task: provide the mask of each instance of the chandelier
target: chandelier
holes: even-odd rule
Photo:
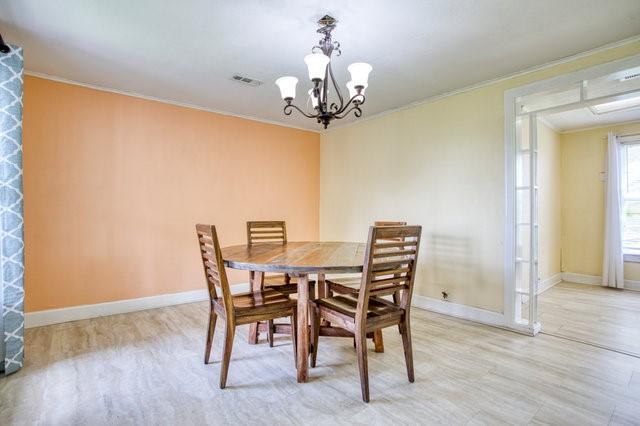
[[[309,99],[313,108],[313,112],[308,113],[292,103],[295,97],[298,78],[291,76],[282,77],[275,81],[280,90],[282,99],[286,102],[283,113],[289,117],[295,109],[307,118],[315,119],[326,128],[333,119],[341,119],[353,112],[356,117],[362,117],[361,107],[365,101],[365,91],[368,86],[368,76],[372,69],[371,65],[364,63],[353,63],[347,68],[351,76],[351,80],[346,85],[350,98],[345,102],[336,82],[331,66],[331,56],[335,51],[337,56],[341,56],[340,43],[331,40],[331,32],[335,29],[337,21],[333,17],[326,15],[318,21],[320,28],[316,31],[324,36],[304,59],[308,69],[308,74],[313,86],[308,92]],[[330,85],[334,86],[331,92],[335,92],[334,101],[329,100]]]

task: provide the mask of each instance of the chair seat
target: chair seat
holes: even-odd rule
[[[346,295],[338,295],[333,297],[320,299],[314,301],[318,306],[332,310],[337,312],[348,318],[353,322],[355,319],[357,308],[357,296],[348,294]],[[389,301],[375,297],[370,297],[367,312],[367,321],[374,321],[378,319],[386,318],[401,317],[405,311]]]
[[[348,277],[344,278],[334,278],[325,281],[331,291],[341,294],[350,294],[357,295],[361,284],[361,277]],[[397,291],[404,289],[407,286],[391,283],[378,286],[369,293],[373,296],[382,296],[392,294]]]
[[[273,310],[278,310],[297,307],[297,301],[290,299],[287,295],[272,289],[266,289],[260,291],[240,293],[232,296],[233,305],[237,316],[250,315],[254,316],[266,312]],[[216,298],[215,303],[218,312],[224,315],[224,311],[222,298]]]

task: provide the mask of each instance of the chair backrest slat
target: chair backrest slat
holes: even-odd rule
[[[285,221],[247,221],[247,244],[252,245],[258,243],[286,243],[287,241],[286,226]]]
[[[217,288],[220,288],[222,293],[223,305],[228,315],[230,315],[233,309],[233,305],[230,287],[228,282],[215,226],[209,225],[197,224],[196,228],[206,281],[211,301],[218,299]]]
[[[422,228],[418,226],[372,226],[370,228],[361,285],[359,293],[356,321],[366,321],[366,313],[370,292],[381,286],[389,287],[393,289],[403,290],[398,306],[403,309],[408,310],[410,306],[413,288]],[[402,245],[389,245],[392,240]]]
[[[375,221],[374,224],[374,226],[380,227],[385,226],[406,226],[406,222],[402,221]]]

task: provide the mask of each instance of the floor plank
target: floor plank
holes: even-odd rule
[[[562,282],[541,294],[538,301],[539,317],[543,332],[574,339],[640,356],[640,292],[620,290],[588,285]]]
[[[426,424],[608,424],[640,423],[640,359],[547,335],[534,338],[415,309],[412,318],[416,382],[408,384],[399,335],[394,327],[384,331],[386,353],[369,352],[371,397],[369,405],[361,401],[355,353],[350,339],[320,338],[318,367],[310,370],[310,383],[297,384],[290,340],[284,336],[276,339],[276,347],[246,344],[247,327],[238,328],[226,390],[218,389],[221,323],[214,339],[214,363],[205,366],[202,361],[208,304],[197,303],[30,329],[26,333],[26,366],[18,373],[0,380],[0,418],[3,424],[244,424],[248,423],[275,424],[421,423]]]

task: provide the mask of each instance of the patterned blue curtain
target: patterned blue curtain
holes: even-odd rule
[[[24,325],[24,241],[23,237],[22,132],[23,58],[22,48],[11,46],[11,51],[6,54],[0,53],[0,305],[2,338],[0,344],[0,356],[3,361],[0,365],[0,370],[7,374],[13,373],[23,366],[24,345],[23,333]]]

